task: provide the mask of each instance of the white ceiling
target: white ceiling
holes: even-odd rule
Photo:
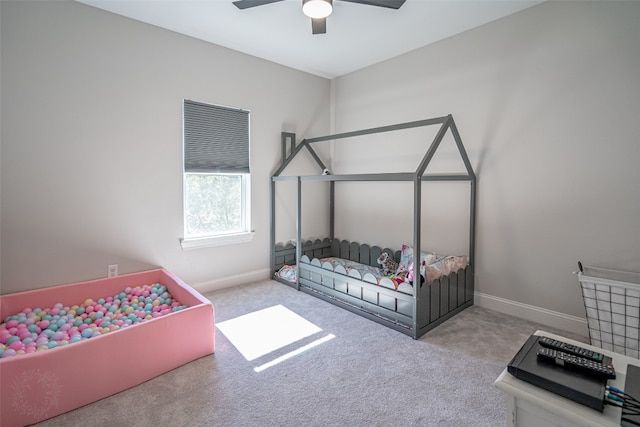
[[[435,42],[541,3],[544,0],[409,0],[398,10],[370,6],[334,0],[334,11],[327,19],[327,34],[312,35],[310,19],[302,14],[301,0],[289,0],[242,10],[233,5],[231,0],[76,0],[82,3],[248,54],[326,78],[338,77]]]

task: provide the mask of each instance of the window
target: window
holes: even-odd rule
[[[241,242],[250,240],[252,235],[250,227],[250,173],[249,150],[249,111],[184,100],[183,108],[184,172],[184,238],[182,242],[183,248],[198,246]]]

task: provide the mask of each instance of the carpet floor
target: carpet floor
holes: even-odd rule
[[[505,425],[506,397],[492,384],[530,334],[540,329],[584,341],[582,337],[475,306],[470,307],[417,340],[274,281],[267,280],[205,294],[214,303],[216,327],[216,351],[214,355],[201,358],[121,393],[43,422],[37,426],[244,426],[498,426]]]

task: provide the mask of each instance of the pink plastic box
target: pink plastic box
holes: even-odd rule
[[[0,359],[0,425],[4,427],[21,426],[36,423],[101,399],[137,385],[189,362],[214,352],[214,311],[212,303],[165,269],[157,269],[144,272],[5,295],[0,295],[0,321],[29,307],[50,307],[59,302],[69,306],[81,303],[89,298],[96,299],[115,295],[127,287],[159,283],[167,287],[169,293],[188,308],[137,324],[130,327],[54,349]]]

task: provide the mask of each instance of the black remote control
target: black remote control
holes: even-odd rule
[[[615,379],[616,377],[615,371],[613,365],[605,365],[592,360],[559,351],[554,349],[543,347],[539,347],[537,353],[538,359],[557,364],[566,368],[584,372],[597,378],[611,379]]]
[[[604,355],[590,350],[567,343],[553,339],[549,337],[541,336],[538,341],[540,345],[566,353],[603,363],[604,359]]]

